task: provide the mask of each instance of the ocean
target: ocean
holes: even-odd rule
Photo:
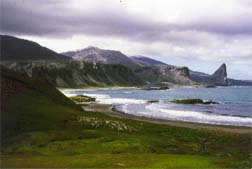
[[[231,87],[203,88],[177,88],[165,90],[155,90],[149,91],[134,89],[99,89],[95,90],[81,89],[72,89],[62,90],[63,93],[68,96],[81,95],[85,95],[95,97],[98,103],[107,104],[111,104],[118,110],[127,114],[129,114],[151,118],[178,121],[212,124],[242,126],[252,126],[252,86],[233,86]],[[170,101],[174,99],[185,99],[187,98],[198,98],[204,100],[210,100],[219,102],[221,104],[201,105],[188,105],[171,103]],[[158,100],[158,103],[147,103],[151,100]]]

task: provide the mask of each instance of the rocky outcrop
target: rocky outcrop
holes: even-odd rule
[[[73,51],[62,53],[62,54],[70,57],[76,60],[84,61],[88,62],[92,62],[104,64],[121,64],[128,67],[132,68],[136,68],[140,66],[131,59],[119,51],[111,50],[106,50],[95,47],[89,47],[81,50]]]
[[[206,105],[213,104],[218,104],[220,103],[211,100],[207,101],[205,101],[201,99],[174,99],[170,102],[178,104],[208,104]]]
[[[189,79],[189,69],[186,67],[175,67],[163,66],[161,67],[146,67],[136,70],[135,73],[140,77],[141,77],[150,83],[165,83],[165,82],[182,85],[193,85],[194,83],[193,81]]]
[[[226,66],[224,62],[212,75],[198,74],[189,72],[190,79],[200,84],[208,86],[226,86],[228,85],[227,76]]]
[[[57,53],[45,47],[41,46],[37,43],[30,41],[10,36],[4,35],[0,35],[1,45],[1,50],[0,55],[1,61],[6,60],[55,60],[70,59],[70,58],[63,55]]]
[[[224,63],[218,68],[220,69],[217,69],[211,77],[214,81],[215,85],[220,86],[226,86],[228,85],[227,81],[227,77],[226,64]]]

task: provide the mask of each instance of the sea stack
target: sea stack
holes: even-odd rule
[[[219,67],[220,68],[216,70],[212,76],[212,79],[214,79],[215,85],[220,86],[227,86],[228,84],[227,77],[226,64],[224,63]]]

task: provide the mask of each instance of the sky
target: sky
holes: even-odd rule
[[[227,64],[228,73],[228,77],[239,79],[252,79],[252,0],[160,0],[56,0],[1,0],[1,20],[0,33],[31,40],[58,52],[81,49],[90,46],[96,46],[105,49],[119,50],[128,56],[137,55],[141,55],[146,56],[179,66],[187,66],[193,70],[205,72],[211,74],[224,62]]]

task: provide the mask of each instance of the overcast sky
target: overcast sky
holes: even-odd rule
[[[252,0],[78,0],[5,0],[1,0],[1,22],[0,33],[11,35],[35,41],[57,52],[61,52],[83,48],[90,46],[97,46],[101,48],[119,50],[128,55],[143,55],[158,59],[170,64],[174,64],[180,66],[188,66],[192,69],[209,73],[213,73],[223,62],[227,63],[229,77],[241,79],[252,79]]]

